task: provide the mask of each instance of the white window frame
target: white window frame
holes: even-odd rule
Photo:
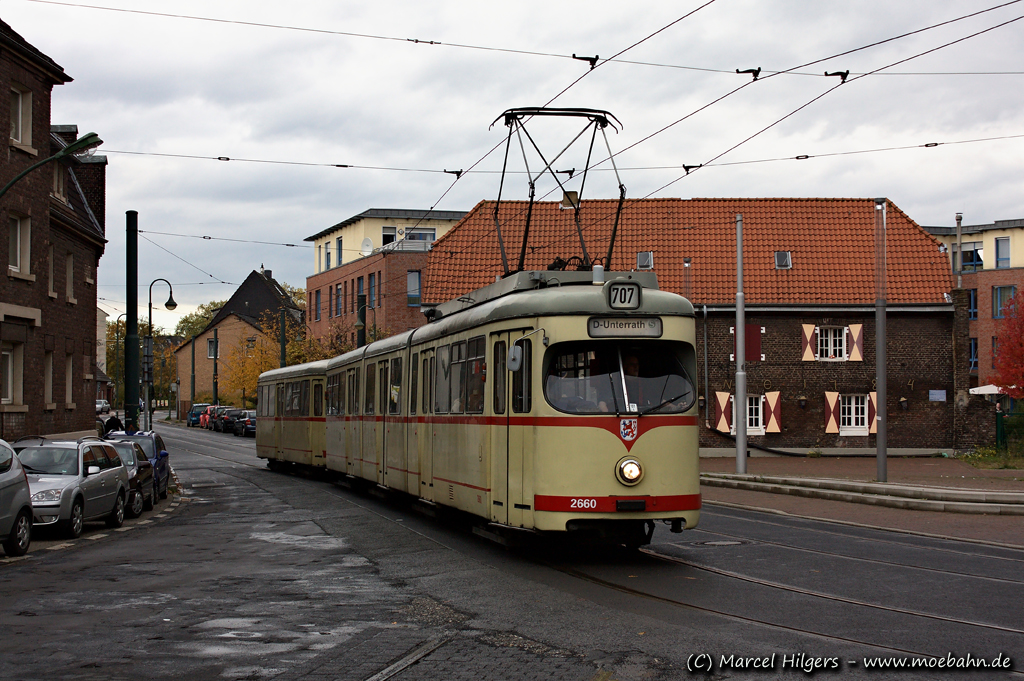
[[[870,425],[868,421],[868,394],[855,394],[847,395],[840,395],[839,436],[868,436]]]
[[[65,364],[65,396],[66,400],[65,404],[67,409],[74,409],[76,406],[73,400],[74,379],[73,368],[73,353],[67,353]]]
[[[74,296],[74,253],[68,253],[66,257],[66,299],[68,303],[77,304],[77,301]]]
[[[817,329],[818,338],[816,352],[816,356],[819,361],[832,362],[841,362],[846,361],[848,356],[847,341],[847,327],[843,326],[819,326]],[[830,351],[826,354],[821,353],[823,349],[831,350],[836,349],[833,343],[826,341],[826,336],[833,337],[828,340],[835,341],[834,335],[838,335],[840,354],[834,356]]]
[[[207,359],[214,359],[215,345],[216,347],[216,358],[219,359],[219,339],[209,338],[207,340]]]
[[[17,248],[9,251],[8,272],[20,278],[32,278],[31,271],[31,221],[30,217],[14,214],[9,214],[9,244],[13,241]]]
[[[436,229],[429,227],[419,227],[406,230],[405,238],[409,240],[417,240],[426,241],[429,243],[436,241]]]
[[[67,170],[63,164],[58,162],[54,164],[54,180],[51,195],[63,203],[68,204],[66,185],[67,181]]]
[[[11,83],[11,122],[10,139],[16,146],[32,151],[32,91],[19,84]]]
[[[383,226],[381,229],[381,243],[382,247],[390,243],[395,243],[398,239],[398,229],[394,226]],[[391,241],[389,242],[385,240],[388,236],[392,237]]]
[[[411,270],[407,272],[407,305],[411,307],[420,307],[422,298],[422,274],[420,270]],[[415,281],[415,288],[413,285]]]
[[[1004,269],[1010,267],[1010,237],[998,237],[994,239],[995,263],[995,269]],[[1002,255],[1006,257],[999,257]]]
[[[342,265],[344,260],[343,255],[343,237],[336,237],[336,254],[337,266]]]
[[[747,435],[765,435],[765,399],[764,395],[753,395],[747,394]],[[736,400],[734,394],[730,400],[733,412],[730,429],[730,434],[736,435]]]
[[[332,269],[331,258],[331,244],[329,240],[324,246],[324,261],[325,265],[324,269],[328,270]]]
[[[14,396],[14,355],[13,348],[4,343],[2,351],[0,351],[0,403],[6,405],[13,404]]]

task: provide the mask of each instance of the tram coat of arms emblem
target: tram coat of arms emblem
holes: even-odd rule
[[[635,417],[631,419],[620,419],[620,435],[623,440],[627,442],[630,442],[636,439],[638,431],[638,421]]]

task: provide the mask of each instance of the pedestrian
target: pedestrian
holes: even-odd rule
[[[124,430],[124,426],[118,415],[116,410],[113,415],[105,421],[104,432],[105,434],[116,431]]]

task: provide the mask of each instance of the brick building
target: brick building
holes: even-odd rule
[[[635,270],[638,254],[651,252],[660,287],[687,296],[697,308],[698,384],[703,412],[702,447],[729,447],[734,418],[732,402],[735,374],[736,215],[744,217],[744,283],[746,315],[748,403],[745,407],[750,444],[793,451],[875,448],[874,199],[652,199],[626,202],[609,270]],[[967,446],[980,431],[969,425],[970,414],[987,414],[985,405],[974,405],[968,394],[967,363],[954,360],[967,350],[966,293],[952,290],[953,280],[939,242],[887,201],[887,272],[888,446],[894,449],[935,449]],[[491,202],[481,202],[431,250],[424,278],[424,300],[431,305],[450,300],[494,281],[502,273]],[[525,269],[545,269],[557,259],[582,256],[572,212],[551,201],[534,204]],[[616,201],[584,201],[580,216],[588,252],[605,258],[616,210]],[[500,218],[507,248],[518,253],[527,211],[524,202],[502,202]]]
[[[398,333],[423,325],[426,320],[420,313],[420,290],[428,253],[434,240],[445,233],[466,214],[461,211],[436,211],[385,209],[370,209],[304,240],[316,243],[315,273],[306,279],[307,305],[307,326],[313,338],[333,337],[355,347],[356,337],[357,295],[367,296],[366,326],[368,339],[372,340],[374,327],[381,333]]]
[[[91,430],[95,422],[96,271],[105,246],[105,158],[101,156],[66,157],[40,167],[16,183],[0,200],[0,208],[8,222],[9,238],[0,241],[8,267],[7,276],[0,280],[0,397],[0,437],[11,440],[25,434]],[[27,42],[8,25],[0,21],[0,83],[11,96],[11,106],[4,110],[10,135],[8,153],[0,167],[0,185],[6,184],[26,168],[62,150],[78,136],[77,126],[50,126],[50,100],[53,87],[73,80],[54,61]]]
[[[278,345],[278,339],[268,337],[263,328],[263,321],[270,315],[276,317],[283,308],[293,323],[302,324],[303,314],[288,294],[272,276],[272,271],[262,269],[251,273],[214,316],[204,330],[193,338],[186,340],[174,350],[176,379],[178,386],[178,412],[183,413],[191,407],[193,391],[192,380],[194,350],[195,402],[242,405],[243,393],[221,390],[225,369],[224,360],[229,358],[232,351],[244,344],[254,347],[256,343]]]
[[[991,224],[965,225],[960,229],[964,255],[961,273],[964,288],[968,296],[969,324],[969,364],[972,386],[992,384],[994,372],[994,359],[1008,302],[1020,290],[1024,289],[1024,219],[998,220]],[[956,226],[925,226],[924,229],[933,235],[947,247],[952,271],[955,276],[957,264]]]

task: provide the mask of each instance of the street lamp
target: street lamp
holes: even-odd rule
[[[149,289],[148,320],[149,326],[147,332],[145,353],[147,358],[146,365],[148,369],[148,378],[145,382],[144,389],[145,393],[144,400],[145,411],[144,420],[146,430],[152,430],[151,402],[152,392],[151,388],[153,381],[153,351],[152,288],[155,283],[162,281],[168,284],[169,290],[169,297],[164,307],[171,312],[178,306],[173,299],[173,289],[169,281],[161,277],[151,282]]]
[[[373,312],[373,340],[376,340],[377,331],[375,307],[366,305],[366,296],[360,293],[357,297],[357,319],[354,325],[357,335],[357,347],[362,347],[366,342],[365,327],[366,329],[365,316],[365,311],[368,309]]]
[[[59,160],[68,156],[78,154],[98,146],[103,142],[96,133],[88,133],[73,143],[67,146],[52,156],[42,160],[32,165],[17,175],[0,190],[0,197],[3,197],[12,186],[32,171],[52,161]]]

